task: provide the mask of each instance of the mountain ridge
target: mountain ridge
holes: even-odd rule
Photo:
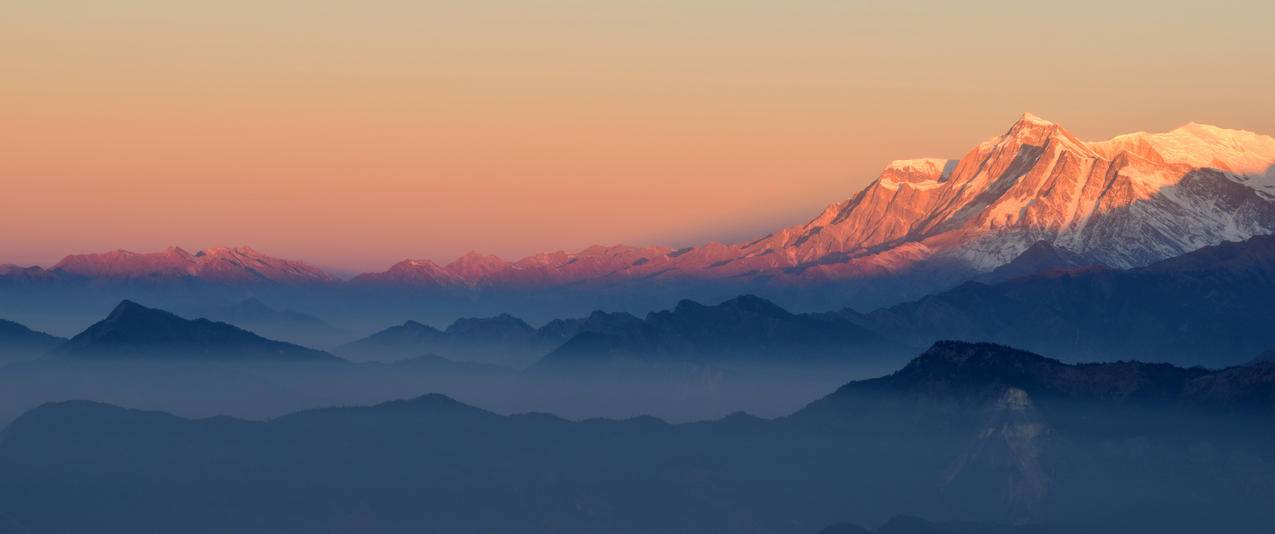
[[[1083,269],[1053,271],[994,283],[971,282],[915,300],[863,313],[848,309],[841,312],[847,318],[889,337],[915,345],[924,345],[942,339],[998,342],[1075,360],[1107,359],[1119,355],[1134,359],[1220,366],[1240,364],[1275,344],[1264,325],[1273,319],[1268,302],[1275,297],[1275,236],[1263,235],[1240,242],[1224,242],[1133,270]]]
[[[49,350],[66,341],[66,339],[35,330],[17,322],[0,319],[0,361],[17,359],[34,358],[42,355]]]

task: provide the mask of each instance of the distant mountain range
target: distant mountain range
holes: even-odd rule
[[[392,360],[434,352],[452,359],[492,363],[521,368],[532,364],[533,373],[548,373],[626,369],[634,365],[732,363],[800,367],[829,364],[897,362],[911,350],[836,314],[794,314],[760,297],[740,296],[711,306],[684,299],[672,310],[652,312],[643,319],[627,313],[611,313],[596,311],[585,318],[553,320],[537,330],[514,316],[460,319],[442,331],[412,320],[335,349],[336,353],[355,360]]]
[[[269,338],[307,346],[330,347],[354,338],[353,334],[333,326],[320,318],[307,314],[290,310],[277,310],[257,298],[251,297],[232,304],[217,306],[192,306],[190,310],[184,310],[179,313],[188,318],[202,318],[229,323]]]
[[[40,356],[47,352],[54,347],[66,341],[66,339],[33,330],[25,326],[15,322],[0,319],[0,362],[32,358]]]
[[[458,319],[443,330],[412,320],[332,349],[335,353],[355,361],[391,361],[433,354],[455,361],[490,364],[551,374],[589,370],[622,373],[660,365],[759,364],[806,368],[825,364],[894,365],[911,350],[945,339],[1000,342],[1043,352],[1071,361],[1099,361],[1120,358],[1219,367],[1247,362],[1275,346],[1275,331],[1265,327],[1275,319],[1269,303],[1275,300],[1275,236],[1257,236],[1246,241],[1210,246],[1147,266],[1122,270],[1090,265],[1044,241],[1032,246],[1017,259],[988,274],[986,280],[1004,279],[994,283],[975,281],[913,301],[865,313],[847,309],[838,312],[794,313],[758,296],[739,296],[709,306],[685,299],[673,308],[639,317],[629,313],[596,311],[584,317],[552,320],[537,328],[512,315]],[[227,308],[210,308],[211,314],[277,337],[278,332],[304,332],[313,337],[337,332],[320,319],[293,312],[279,312],[252,298]],[[212,343],[210,335],[199,328],[172,329],[168,322],[157,321],[169,334],[186,336],[184,343]],[[68,343],[69,347],[100,336],[97,324]],[[47,346],[55,341],[11,327],[9,331]],[[13,341],[9,353],[29,352],[28,345]],[[185,321],[191,325],[215,325],[220,329],[235,328],[223,323]],[[133,337],[143,337],[146,323],[138,321]],[[217,338],[225,350],[238,341]],[[131,308],[122,304],[111,317]]]
[[[662,364],[733,364],[780,365],[796,368],[853,363],[858,365],[898,361],[911,349],[834,314],[794,314],[760,297],[742,296],[711,306],[683,300],[674,309],[651,313],[643,321],[605,320],[599,315],[590,316],[593,322],[583,325],[579,333],[538,361],[532,370],[538,372],[595,371],[601,368],[623,373],[632,372],[634,366],[650,366]]]
[[[435,394],[370,406],[308,410],[262,422],[226,418],[191,419],[82,401],[51,403],[32,410],[0,431],[0,516],[33,531],[139,532],[197,527],[219,531],[309,531],[349,526],[358,531],[733,532],[813,533],[838,521],[883,525],[879,532],[935,532],[888,528],[937,526],[940,532],[1039,532],[990,524],[1055,525],[1044,532],[1130,533],[1260,532],[1275,521],[1273,436],[1253,429],[1268,428],[1275,414],[1275,368],[1266,363],[1214,371],[1130,362],[1076,366],[999,345],[949,342],[936,345],[890,376],[851,383],[790,416],[767,421],[739,413],[716,421],[671,425],[649,417],[573,422],[545,414],[499,415]],[[898,513],[944,519],[941,523],[889,518]],[[148,502],[145,514],[125,504]]]
[[[189,320],[165,311],[146,307],[131,301],[123,301],[104,319],[50,351],[49,358],[77,360],[242,361],[268,362],[273,361],[341,361],[330,354],[287,343],[266,339],[253,333],[228,324],[201,319]]]
[[[267,256],[247,247],[225,247],[202,250],[192,254],[179,247],[171,247],[161,252],[142,254],[121,250],[97,254],[69,255],[49,269],[55,273],[94,279],[150,280],[155,281],[193,279],[225,283],[313,283],[336,282],[335,278],[318,269],[298,261],[284,260]]]
[[[1275,332],[1266,326],[1275,322],[1275,250],[1275,236],[1260,236],[1241,242],[1211,246],[1144,267],[1127,270],[1093,269],[1062,269],[990,285],[973,282],[914,301],[862,314],[847,310],[842,315],[887,337],[920,346],[942,339],[997,341],[1078,361],[1120,358],[1225,366],[1246,361],[1275,345]]]
[[[524,367],[552,348],[539,338],[537,330],[522,320],[507,314],[486,318],[460,318],[443,330],[411,320],[335,348],[335,352],[355,361],[391,361],[428,354],[439,354],[454,359]]]
[[[51,268],[0,266],[0,292],[20,293],[68,285],[186,288],[198,284],[235,287],[245,291],[239,298],[303,287],[311,307],[364,313],[369,305],[421,310],[437,307],[551,314],[602,308],[650,311],[688,297],[711,300],[752,292],[798,309],[852,304],[860,310],[905,301],[982,276],[988,281],[1029,274],[1042,267],[1101,265],[1113,268],[1140,267],[1203,247],[1275,232],[1275,137],[1193,123],[1163,134],[1134,133],[1099,142],[1083,142],[1056,124],[1026,113],[1003,134],[986,140],[958,159],[895,160],[864,190],[829,207],[809,222],[738,244],[711,243],[691,248],[592,246],[578,252],[539,253],[513,262],[473,252],[443,266],[427,259],[406,259],[379,273],[365,273],[344,282],[302,262],[269,257],[246,247],[210,249],[191,254],[177,247],[149,255],[123,251],[69,256]]]
[[[639,316],[597,311],[583,318],[553,320],[538,330],[512,316],[459,320],[444,332],[412,320],[335,350],[354,359],[389,360],[428,353],[512,366],[562,370],[604,362],[614,364],[767,360],[778,363],[791,353],[805,363],[852,354],[886,356],[946,339],[1000,342],[1052,354],[1071,361],[1098,361],[1120,358],[1219,367],[1245,362],[1275,345],[1275,332],[1264,326],[1275,321],[1270,302],[1275,301],[1275,236],[1258,236],[1246,241],[1211,246],[1145,267],[1117,270],[1087,263],[1074,254],[1040,241],[1013,261],[972,282],[913,301],[865,313],[847,309],[834,313],[792,313],[761,297],[743,295],[711,306],[685,300],[672,309]],[[465,324],[482,325],[481,334],[466,333]]]

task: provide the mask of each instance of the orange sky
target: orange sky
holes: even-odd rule
[[[323,0],[206,2],[45,0],[5,6],[0,32],[0,263],[49,264],[68,252],[248,244],[262,251],[344,270],[380,270],[404,256],[447,260],[471,248],[513,257],[539,250],[577,249],[592,243],[682,244],[743,238],[806,219],[866,184],[888,160],[924,156],[956,157],[981,140],[1002,132],[1022,111],[1033,111],[1093,140],[1132,130],[1166,130],[1191,120],[1275,134],[1275,9],[1270,2],[1003,2],[695,1],[343,2]]]

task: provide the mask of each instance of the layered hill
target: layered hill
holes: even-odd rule
[[[30,411],[0,432],[0,512],[32,531],[137,532],[192,527],[221,531],[313,531],[346,525],[358,531],[711,532],[812,533],[841,520],[882,526],[879,532],[925,532],[926,521],[890,518],[898,513],[945,519],[938,532],[1023,532],[989,523],[1057,525],[1043,532],[1129,533],[1260,532],[1275,519],[1271,435],[1252,430],[1270,425],[1273,375],[1253,365],[1216,372],[1128,362],[1078,366],[998,345],[945,343],[934,347],[891,376],[851,383],[789,417],[768,420],[737,414],[713,421],[673,425],[651,418],[571,421],[544,414],[500,415],[435,394],[366,406],[308,410],[260,422],[227,418],[191,419],[82,401],[50,403]],[[149,502],[146,514],[125,504]]]
[[[852,382],[807,407],[792,417],[814,417],[824,413],[846,414],[845,405],[886,394],[916,400],[948,402],[965,406],[985,406],[1002,401],[1007,390],[1038,402],[1092,404],[1115,406],[1159,406],[1175,410],[1188,408],[1205,409],[1275,411],[1275,375],[1271,374],[1268,362],[1213,371],[1199,367],[1185,368],[1168,364],[1133,361],[1069,364],[1030,352],[998,344],[940,341],[893,374],[874,379]]]
[[[1275,344],[1275,335],[1268,326],[1275,318],[1270,302],[1275,298],[1275,236],[1258,236],[1242,242],[1230,242],[1208,247],[1144,267],[1125,270],[1097,269],[1061,270],[990,284],[973,282],[911,302],[860,314],[846,309],[842,314],[866,327],[911,344],[922,345],[941,339],[984,340],[1010,344],[1074,360],[1102,360],[1116,357],[1217,366],[1241,364]]]
[[[908,352],[909,348],[834,314],[803,314],[790,312],[765,299],[750,295],[733,298],[715,305],[706,305],[687,300],[680,302],[674,309],[650,313],[641,321],[610,321],[583,330],[540,360],[531,370],[540,373],[609,370],[624,372],[634,366],[735,364],[788,367],[793,370],[824,365],[868,365],[895,360]]]
[[[66,341],[65,339],[42,332],[36,331],[16,322],[0,319],[0,361],[4,361],[31,358],[43,355],[54,347]]]
[[[123,301],[105,318],[50,351],[50,358],[89,361],[114,360],[155,360],[181,362],[241,361],[246,362],[305,361],[320,362],[341,360],[327,353],[265,338],[228,324],[201,319],[189,320],[165,311],[146,307],[131,301]]]
[[[188,311],[181,311],[181,315],[191,318],[204,318],[229,323],[269,338],[306,346],[321,347],[329,347],[348,340],[355,336],[333,326],[321,318],[308,314],[286,309],[276,309],[257,298],[251,297],[228,305],[216,306],[196,306]]]
[[[391,361],[431,354],[438,354],[452,359],[520,367],[526,366],[552,347],[542,342],[537,336],[537,330],[522,320],[507,314],[491,317],[458,319],[443,330],[412,320],[385,329],[366,337],[337,347],[335,352],[354,360]]]
[[[641,318],[628,313],[595,311],[584,318],[556,319],[537,329],[508,314],[489,318],[462,318],[442,330],[411,320],[335,349],[337,353],[357,360],[392,360],[433,353],[454,359],[526,367],[534,362],[533,371],[539,373],[604,367],[610,364],[749,363],[790,366],[794,369],[816,364],[857,362],[862,363],[897,360],[910,349],[837,314],[814,314],[792,313],[765,299],[746,294],[710,306],[686,299],[672,309],[652,312]]]

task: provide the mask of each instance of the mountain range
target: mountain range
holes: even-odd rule
[[[412,320],[405,322],[335,348],[335,352],[355,361],[390,361],[430,354],[437,354],[453,359],[491,363],[523,368],[554,347],[540,337],[538,331],[523,320],[507,314],[481,318],[460,318],[443,330]]]
[[[0,431],[0,516],[33,531],[129,532],[195,528],[219,531],[311,531],[317,528],[366,531],[735,532],[813,533],[837,522],[923,527],[927,521],[889,519],[897,513],[944,519],[941,532],[992,532],[990,523],[1055,525],[1048,532],[1263,532],[1275,519],[1269,506],[1275,469],[1271,436],[1261,432],[1275,415],[1275,376],[1269,363],[1213,371],[1131,362],[1076,366],[996,344],[937,343],[894,374],[851,383],[789,416],[769,420],[738,413],[718,420],[674,425],[652,418],[570,421],[546,414],[499,415],[435,394],[366,406],[307,410],[261,422],[222,417],[192,419],[83,401],[49,403],[28,412]],[[126,503],[148,502],[147,513],[138,513]],[[960,530],[971,521],[985,529]]]
[[[1054,355],[1073,361],[1105,360],[1115,357],[1217,367],[1242,363],[1275,345],[1275,334],[1267,327],[1275,318],[1270,303],[1275,297],[1275,236],[1258,236],[1242,242],[1226,242],[1142,267],[1124,270],[1100,268],[1062,268],[992,284],[972,282],[913,301],[862,314],[844,309],[842,315],[880,334],[919,347],[943,339],[995,341]]]
[[[708,305],[684,299],[672,309],[648,313],[644,319],[628,313],[595,311],[586,317],[554,320],[537,329],[508,314],[489,318],[461,318],[442,330],[411,320],[333,350],[353,360],[392,360],[425,354],[437,354],[451,359],[491,363],[520,368],[531,366],[536,373],[593,370],[617,365],[700,364],[720,363],[782,365],[797,368],[830,364],[861,364],[896,361],[910,350],[838,314],[807,314],[790,312],[763,298],[747,295]]]
[[[193,279],[224,283],[311,283],[336,282],[335,278],[321,270],[298,261],[284,260],[262,254],[249,247],[219,247],[202,250],[192,254],[179,247],[170,247],[164,251],[155,253],[136,253],[124,250],[93,254],[69,255],[49,269],[55,273],[92,279],[150,280],[155,281]]]
[[[1263,326],[1275,320],[1268,303],[1275,299],[1275,236],[1263,235],[1241,242],[1224,242],[1143,267],[1120,270],[1096,265],[1043,241],[1031,246],[1018,258],[975,280],[920,299],[863,313],[848,308],[834,313],[793,313],[768,300],[750,294],[707,305],[686,299],[670,309],[652,312],[641,318],[630,313],[595,311],[586,317],[554,320],[537,329],[510,315],[459,320],[443,331],[412,320],[334,350],[355,360],[387,360],[432,353],[460,360],[483,361],[522,368],[535,362],[538,370],[596,364],[767,360],[781,362],[788,353],[804,364],[834,360],[836,355],[859,353],[861,363],[946,339],[995,341],[1047,353],[1072,361],[1102,361],[1117,355],[1148,361],[1221,367],[1244,362],[1275,345],[1275,335]]]
[[[754,296],[740,296],[711,306],[685,300],[672,309],[651,313],[642,321],[621,320],[596,314],[572,338],[546,355],[532,368],[533,372],[570,372],[607,370],[611,372],[632,373],[635,367],[657,366],[663,364],[718,364],[784,366],[795,369],[843,365],[861,366],[897,361],[911,349],[834,314],[794,314],[767,300]]]
[[[185,310],[180,310],[180,315],[190,318],[202,318],[229,323],[269,338],[307,346],[330,347],[349,340],[356,336],[348,332],[333,326],[321,318],[308,314],[286,309],[282,310],[275,309],[256,297],[250,297],[240,301],[226,305],[202,306],[192,306]]]
[[[49,358],[71,360],[99,360],[217,361],[222,360],[267,362],[274,361],[341,361],[327,353],[265,338],[228,324],[204,319],[189,320],[165,311],[146,307],[131,301],[123,301],[105,318],[50,351]]]
[[[42,332],[36,331],[16,322],[0,319],[0,362],[38,357],[47,352],[54,347],[66,341],[65,339]]]
[[[1275,236],[1256,236],[1246,241],[1221,243],[1143,267],[1120,270],[1085,264],[1074,255],[1041,241],[988,277],[912,301],[863,313],[848,308],[837,312],[793,313],[766,299],[748,294],[708,305],[685,299],[672,308],[639,316],[624,312],[595,311],[583,317],[554,319],[537,328],[510,314],[458,319],[443,330],[412,320],[335,348],[334,352],[355,361],[390,361],[428,355],[550,374],[586,370],[625,373],[643,367],[673,365],[759,364],[811,368],[826,364],[893,365],[910,349],[946,339],[999,342],[1051,354],[1070,361],[1100,361],[1119,356],[1147,361],[1223,367],[1249,361],[1275,346],[1275,336],[1264,326],[1275,319],[1268,304],[1275,296]],[[189,345],[176,352],[231,351],[241,337],[213,335],[191,325],[212,325],[227,332],[249,333],[223,323],[171,317],[154,321],[172,336],[163,342]],[[278,312],[256,300],[246,300],[222,313],[241,325],[266,325],[265,333],[295,328],[331,331],[322,320],[293,312]],[[66,349],[88,339],[98,340],[94,350],[101,349],[107,326],[141,313],[164,314],[125,301],[107,319],[77,335]],[[29,353],[32,346],[46,350],[61,341],[10,322],[6,352]],[[129,335],[142,340],[148,319],[130,322],[137,327]]]
[[[363,313],[371,305],[539,313],[581,312],[601,307],[645,312],[675,303],[680,298],[718,299],[741,293],[755,293],[799,309],[852,305],[859,309],[896,304],[979,277],[1031,274],[1038,262],[1020,260],[1009,273],[995,271],[1029,254],[1028,259],[1043,254],[1035,247],[1051,246],[1045,266],[1051,267],[1063,257],[1067,265],[1100,265],[1112,268],[1139,267],[1224,241],[1235,241],[1275,231],[1275,137],[1193,123],[1168,132],[1121,135],[1106,141],[1084,142],[1059,125],[1027,113],[1002,134],[978,144],[959,159],[923,158],[891,162],[874,181],[851,198],[831,204],[809,222],[736,244],[710,243],[690,248],[593,246],[577,252],[539,253],[513,262],[473,252],[443,266],[427,259],[405,259],[383,272],[365,273],[343,282],[303,262],[272,258],[248,248],[213,248],[193,254],[176,247],[158,253],[137,254],[128,251],[73,255],[46,270],[38,267],[0,266],[0,292],[37,291],[57,284],[144,286],[201,284],[247,288],[250,292],[282,291],[302,286],[312,307]]]

